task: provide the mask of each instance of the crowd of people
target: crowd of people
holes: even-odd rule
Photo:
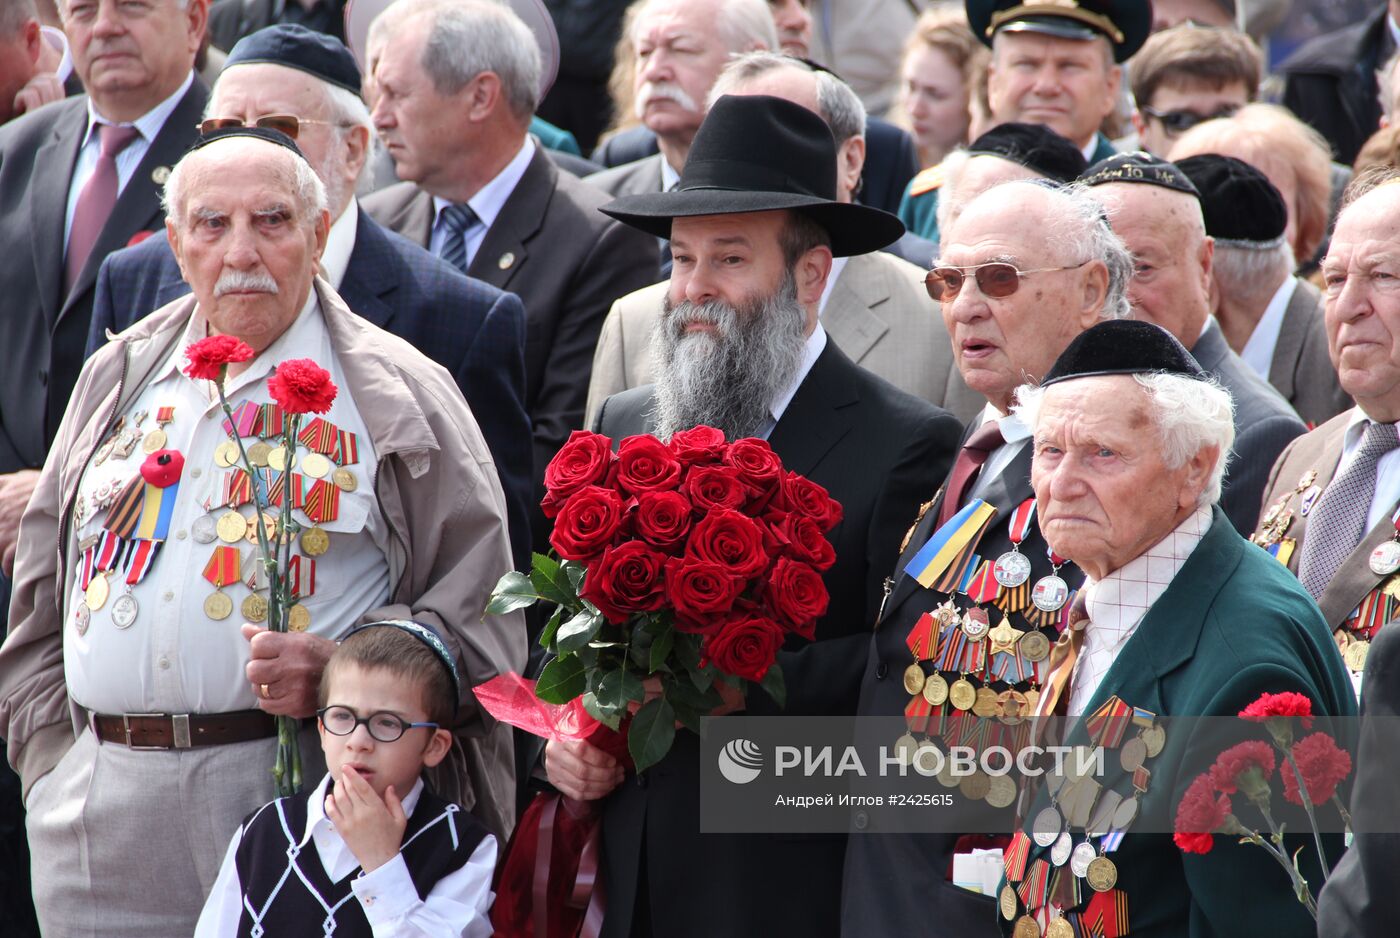
[[[1066,817],[1046,848],[1023,806],[993,804],[981,828],[937,835],[879,828],[857,813],[847,834],[700,833],[700,737],[682,728],[664,759],[639,774],[587,739],[529,739],[486,713],[471,688],[502,674],[538,675],[543,620],[521,611],[484,614],[496,582],[549,548],[544,468],[576,430],[669,438],[699,425],[754,438],[841,503],[824,616],[780,652],[787,701],[730,695],[719,713],[904,717],[910,744],[938,744],[957,721],[1134,710],[1136,718],[1232,716],[1263,693],[1305,695],[1318,718],[1395,713],[1400,698],[1400,276],[1400,0],[1293,52],[1270,74],[1258,39],[1287,4],[1225,0],[975,0],[917,3],[822,0],[296,0],[0,0],[0,503],[0,738],[0,932],[8,936],[490,935],[498,872],[525,804],[540,789],[596,805],[601,820],[585,936],[792,935],[1389,935],[1400,912],[1395,836],[1366,830],[1325,840],[1299,863],[1320,893],[1315,920],[1265,852],[1230,842],[1198,856],[1125,820],[1109,835]],[[1195,764],[1175,745],[1103,797],[1180,800]],[[1362,736],[1350,809],[1363,820],[1389,798],[1391,738]],[[282,439],[290,377],[310,359],[332,390],[297,436]],[[1001,849],[1006,875],[993,896],[952,881],[956,857]],[[273,759],[288,744],[300,750],[302,791],[276,799]],[[273,597],[258,548],[280,543],[292,592]],[[1107,886],[1065,861],[1082,848],[1117,871]],[[261,496],[285,505],[291,528],[258,515]],[[196,367],[212,337],[228,355],[212,372]]]

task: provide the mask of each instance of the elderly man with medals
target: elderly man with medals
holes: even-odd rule
[[[0,723],[26,792],[38,911],[45,932],[68,936],[190,934],[227,842],[244,816],[273,796],[274,715],[306,718],[316,710],[319,676],[336,640],[359,621],[409,616],[437,626],[473,684],[524,665],[524,625],[518,616],[481,618],[490,584],[511,566],[502,490],[480,431],[450,375],[410,346],[353,314],[317,272],[329,225],[324,187],[290,137],[268,128],[211,131],[178,164],[167,182],[168,238],[193,294],[157,310],[96,353],[85,366],[21,529],[10,631],[0,651]],[[503,834],[514,819],[509,731],[464,706],[451,771],[439,777],[442,789]],[[275,366],[307,358],[327,371],[338,393],[313,409],[290,450],[281,442],[282,414],[268,380]],[[284,544],[293,598],[286,634],[266,631],[268,587],[255,542],[259,523]],[[223,385],[232,413],[226,416],[212,382],[185,374],[187,348],[208,336],[237,337],[255,356],[228,366]],[[254,484],[277,506],[289,502],[300,531],[285,531],[251,505]],[[253,474],[240,469],[235,433],[244,440]],[[305,745],[310,778],[320,753]]]
[[[1014,724],[1035,708],[1045,679],[1048,657],[1082,576],[1071,563],[1046,547],[1030,481],[1029,432],[1010,411],[1015,390],[1028,376],[1042,377],[1073,338],[1098,321],[1126,315],[1131,259],[1087,193],[1037,181],[1011,181],[990,189],[969,202],[944,237],[942,253],[925,283],[941,307],[959,369],[969,386],[986,398],[989,405],[966,429],[960,454],[946,482],[923,507],[900,548],[901,556],[885,583],[886,595],[861,681],[860,716],[905,716],[908,732],[887,742],[911,757],[920,747],[952,745],[995,724]],[[948,877],[953,855],[986,843],[951,835],[879,830],[877,820],[858,813],[847,851],[843,883],[842,924],[843,935],[894,934],[909,920],[937,920],[950,935],[996,934],[991,900],[954,886]],[[968,814],[969,829],[1001,833],[1012,824],[1009,807],[1017,796],[1013,779],[978,772],[962,779],[944,772],[938,782],[988,806],[983,816]]]
[[[1087,578],[1055,649],[1035,715],[1072,717],[1065,743],[1103,746],[1107,771],[1048,784],[1022,806],[1023,825],[1007,849],[998,906],[1002,932],[1020,938],[1075,935],[1194,936],[1237,934],[1313,935],[1316,926],[1292,892],[1290,880],[1262,850],[1224,836],[1205,854],[1186,854],[1162,833],[1189,782],[1218,755],[1201,724],[1162,720],[1167,717],[1232,717],[1264,693],[1306,694],[1319,716],[1354,716],[1354,699],[1319,612],[1305,591],[1271,559],[1245,542],[1216,504],[1233,432],[1231,400],[1168,332],[1147,322],[1120,321],[1096,325],[1073,342],[1038,387],[1021,389],[1014,412],[1033,433],[1032,475],[1042,531],[1050,547],[1076,564]],[[1316,850],[1310,845],[1298,861],[1310,883],[1321,883]],[[1150,831],[1134,832],[1133,823],[1147,817]],[[1339,839],[1323,838],[1339,853]]]

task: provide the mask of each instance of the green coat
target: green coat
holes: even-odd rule
[[[1091,714],[1112,696],[1165,717],[1232,716],[1266,692],[1294,691],[1309,696],[1318,715],[1355,716],[1357,706],[1341,659],[1313,600],[1276,560],[1241,537],[1217,507],[1211,528],[1121,651],[1085,709]],[[1111,857],[1118,869],[1118,888],[1126,893],[1131,936],[1313,936],[1315,923],[1293,896],[1287,875],[1262,848],[1217,835],[1211,853],[1184,855],[1167,834],[1133,833],[1131,828]],[[1153,778],[1138,821],[1151,812],[1169,820],[1188,785],[1213,762],[1225,744],[1187,739],[1195,734],[1168,719],[1166,747],[1148,763]],[[1316,848],[1306,839],[1304,871],[1316,897],[1323,884],[1316,868]],[[1250,827],[1262,826],[1257,810],[1240,794],[1231,799],[1235,814]],[[1240,738],[1269,740],[1265,727],[1239,721]],[[1340,837],[1327,838],[1333,864],[1341,852]],[[1050,802],[1043,789],[1028,819]],[[1050,852],[1031,844],[1031,861]],[[1119,772],[1115,755],[1110,753],[1107,765]],[[1009,934],[1012,924],[1001,918],[1002,929]],[[1113,789],[1130,790],[1124,778]],[[1277,772],[1270,783],[1279,791]]]

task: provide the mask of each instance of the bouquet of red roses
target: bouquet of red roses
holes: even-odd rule
[[[614,731],[634,711],[627,733],[629,753],[638,771],[658,762],[673,744],[676,722],[698,731],[700,717],[721,705],[718,679],[758,682],[781,705],[786,695],[776,656],[790,633],[811,639],[829,600],[821,575],[836,559],[826,535],[842,518],[842,510],[822,486],[786,469],[766,442],[754,438],[727,442],[720,430],[702,426],[675,434],[668,444],[646,435],[624,438],[615,454],[608,436],[577,430],[546,468],[543,510],[555,522],[550,541],[558,557],[535,554],[529,574],[510,572],[496,585],[487,612],[499,615],[543,601],[556,605],[539,641],[553,656],[540,674],[535,691],[541,700],[560,705],[580,696],[587,712]],[[649,695],[644,682],[651,677],[660,692]]]

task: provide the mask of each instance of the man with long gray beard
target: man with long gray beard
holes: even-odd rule
[[[811,641],[794,640],[779,654],[787,688],[786,715],[854,713],[862,666],[881,595],[881,579],[893,564],[902,532],[922,496],[947,472],[961,429],[955,418],[858,368],[826,337],[816,311],[834,257],[873,251],[898,237],[903,226],[880,210],[835,201],[835,143],[823,119],[787,99],[756,95],[720,97],[699,129],[676,191],[624,197],[603,208],[612,217],[673,242],[674,263],[665,310],[655,337],[657,383],[613,395],[602,405],[597,428],[615,439],[652,431],[662,438],[702,422],[722,429],[728,438],[765,437],[787,468],[825,486],[844,508],[844,520],[831,533],[837,561],[825,575],[831,602]],[[603,800],[603,876],[609,895],[602,935],[836,935],[844,835],[813,835],[796,839],[698,833],[699,738],[682,731],[664,761],[626,784],[615,761],[585,743],[547,744],[544,764],[550,779],[565,795]],[[776,712],[762,691],[726,706],[756,714]]]

